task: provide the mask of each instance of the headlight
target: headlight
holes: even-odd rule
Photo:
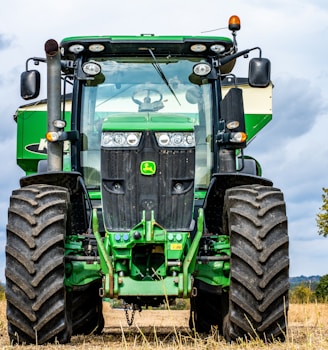
[[[156,132],[155,135],[157,142],[160,147],[194,147],[195,145],[195,140],[194,133],[192,132]]]
[[[231,121],[227,123],[227,126],[226,124],[227,129],[232,130],[238,128],[240,124],[239,121]]]
[[[92,76],[94,76],[100,73],[101,71],[101,66],[98,64],[94,62],[86,62],[82,65],[82,69],[85,74]]]
[[[68,50],[73,53],[75,54],[79,54],[80,52],[84,51],[84,46],[81,44],[75,44],[71,46],[70,46]]]
[[[241,143],[245,142],[247,138],[247,134],[243,132],[232,132],[230,135],[230,142],[237,143]]]
[[[102,134],[101,145],[103,147],[111,147],[115,148],[124,147],[136,147],[139,145],[142,133],[140,132],[103,132]]]
[[[92,52],[102,52],[105,48],[105,46],[104,45],[95,43],[96,44],[92,44],[89,46],[89,50]]]
[[[198,76],[204,76],[208,75],[211,71],[212,69],[210,64],[206,63],[198,63],[200,64],[196,64],[193,68],[193,73],[197,75]]]
[[[224,52],[225,50],[225,46],[219,44],[215,44],[210,47],[210,48],[213,52],[218,53]]]
[[[58,120],[54,120],[53,123],[54,126],[59,129],[64,129],[66,125],[66,121],[65,120],[57,119]]]
[[[46,137],[47,141],[51,142],[55,142],[59,140],[60,134],[58,132],[50,131],[46,133]]]
[[[193,44],[190,48],[191,51],[194,52],[202,52],[206,51],[207,48],[206,45],[202,44]]]

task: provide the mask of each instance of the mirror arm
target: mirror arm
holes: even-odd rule
[[[46,59],[44,58],[36,57],[32,57],[26,60],[26,71],[28,71],[28,65],[30,61],[33,61],[34,63],[34,65],[38,65],[41,62],[45,63],[46,61]]]
[[[220,59],[220,65],[222,66],[237,58],[241,56],[245,56],[246,55],[250,52],[254,50],[259,50],[259,56],[261,59],[262,53],[260,47],[255,47],[253,48],[240,51],[228,56],[226,56]]]

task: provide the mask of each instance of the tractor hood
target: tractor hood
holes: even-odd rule
[[[121,131],[125,130],[132,131],[153,130],[160,131],[193,131],[195,123],[195,117],[188,115],[166,114],[158,114],[146,112],[144,113],[139,113],[134,115],[133,113],[119,113],[105,118],[103,122],[102,131]]]

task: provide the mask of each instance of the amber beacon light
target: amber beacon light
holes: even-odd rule
[[[233,31],[237,31],[240,30],[241,25],[240,24],[240,18],[238,16],[234,15],[229,18],[229,30]]]

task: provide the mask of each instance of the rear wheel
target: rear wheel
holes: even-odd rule
[[[225,209],[226,217],[224,230],[229,231],[231,242],[231,279],[229,301],[229,311],[225,318],[223,331],[225,338],[229,341],[239,338],[259,338],[267,340],[277,339],[284,340],[286,333],[287,312],[288,306],[289,268],[287,222],[285,204],[282,193],[278,189],[266,186],[256,185],[246,185],[226,190],[225,203]]]
[[[72,330],[70,312],[70,301],[64,285],[65,272],[64,247],[68,213],[70,205],[68,190],[61,187],[37,184],[29,186],[13,191],[10,201],[8,216],[6,252],[6,290],[8,331],[11,343],[43,344],[49,342],[68,343],[70,339]]]

